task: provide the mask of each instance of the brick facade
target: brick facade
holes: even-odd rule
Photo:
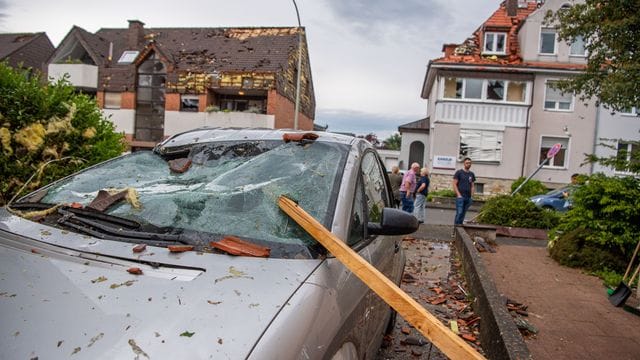
[[[267,109],[267,114],[275,116],[275,121],[274,128],[294,128],[295,103],[281,95],[275,90],[270,90],[268,94]],[[313,121],[301,112],[300,112],[298,120],[298,128],[302,130],[313,130]]]

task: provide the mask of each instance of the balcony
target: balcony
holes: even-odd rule
[[[477,103],[446,101],[436,102],[436,117],[435,121],[442,122],[464,124],[474,124],[507,127],[525,127],[527,124],[527,115],[528,105],[514,105]]]
[[[75,87],[85,89],[90,89],[94,90],[97,89],[98,79],[98,67],[94,65],[82,64],[48,64],[48,75],[52,82],[62,78],[65,74],[69,74],[68,81]]]

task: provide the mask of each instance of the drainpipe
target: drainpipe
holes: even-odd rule
[[[523,149],[522,163],[521,172],[521,177],[523,177],[525,173],[526,163],[526,158],[528,139],[528,131],[530,126],[530,122],[531,110],[533,106],[534,101],[533,100],[534,96],[535,80],[535,76],[531,86],[531,103],[527,110],[527,116],[525,129],[525,133]]]
[[[599,105],[596,108],[595,127],[594,134],[593,149],[593,153],[595,156],[598,142],[599,124],[600,113],[601,107],[603,105]],[[594,174],[594,166],[595,165],[591,164],[590,174]]]

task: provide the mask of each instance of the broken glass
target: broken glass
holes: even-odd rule
[[[329,227],[331,223],[339,185],[349,147],[345,145],[320,141],[305,143],[274,141],[246,141],[242,142],[216,142],[197,145],[188,150],[192,165],[183,173],[172,173],[166,159],[159,154],[151,152],[136,152],[87,170],[49,188],[42,202],[54,204],[78,202],[86,206],[95,198],[100,190],[133,188],[137,191],[140,208],[133,207],[131,202],[122,201],[109,207],[104,212],[158,227],[219,235],[218,239],[230,235],[278,244],[314,247],[318,244],[278,208],[277,201],[282,194],[290,197],[320,222]]]

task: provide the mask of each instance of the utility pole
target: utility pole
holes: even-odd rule
[[[295,0],[292,0],[295,8],[297,17],[298,25],[298,57],[297,68],[296,91],[295,105],[294,122],[294,129],[298,131],[299,124],[298,120],[299,116],[300,98],[300,87],[302,68],[301,70],[302,50],[302,28],[298,8]]]

